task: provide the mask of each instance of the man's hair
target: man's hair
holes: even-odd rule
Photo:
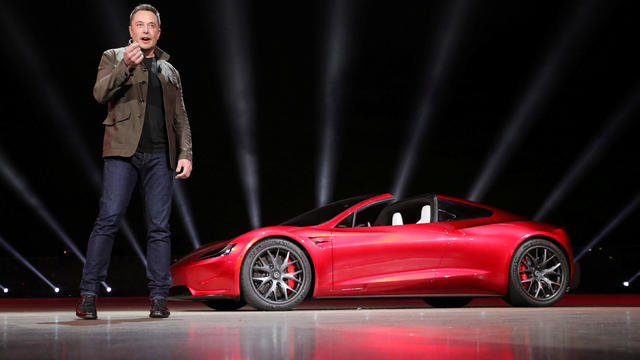
[[[160,15],[157,9],[153,6],[149,4],[140,4],[133,9],[130,15],[130,25],[132,20],[135,13],[139,11],[149,11],[153,13],[154,13],[157,18],[158,24],[159,29],[161,25]]]

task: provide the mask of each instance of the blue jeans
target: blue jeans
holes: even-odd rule
[[[170,167],[166,153],[136,153],[131,158],[109,157],[104,159],[103,193],[100,202],[100,210],[88,242],[87,255],[80,286],[81,294],[98,294],[100,285],[106,278],[115,236],[123,219],[137,181],[140,180],[140,187],[144,203],[147,238],[147,275],[151,299],[166,298],[171,284],[170,265],[170,235],[169,220],[171,211],[174,171]]]

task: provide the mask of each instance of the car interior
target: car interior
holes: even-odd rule
[[[369,205],[353,213],[341,221],[336,227],[341,228],[383,226],[397,226],[411,224],[426,224],[434,222],[442,222],[491,216],[492,211],[469,205],[453,201],[443,199],[439,199],[434,195],[425,195],[395,202],[392,199],[387,199]]]
[[[394,226],[410,224],[420,224],[431,223],[436,218],[434,212],[435,208],[434,204],[436,200],[435,196],[430,195],[407,199],[396,202],[382,209],[375,221],[373,226]]]

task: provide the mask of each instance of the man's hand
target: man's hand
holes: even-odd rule
[[[184,159],[180,159],[178,162],[177,166],[176,171],[178,174],[176,175],[176,179],[187,179],[190,175],[192,171],[192,164],[190,160]]]
[[[144,56],[142,52],[139,47],[139,45],[137,42],[133,42],[125,49],[124,54],[124,60],[126,65],[128,66],[129,70],[131,70],[137,66],[143,60]]]

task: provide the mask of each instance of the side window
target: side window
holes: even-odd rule
[[[376,203],[369,206],[356,212],[356,217],[354,227],[369,227],[373,226],[378,216],[384,208],[388,206],[389,201],[385,201],[380,203]]]
[[[336,228],[368,227],[374,226],[375,221],[378,217],[382,210],[388,206],[391,201],[390,198],[382,201],[371,204],[363,208],[356,211],[345,218],[341,222],[336,225]]]
[[[473,219],[492,216],[493,212],[489,210],[471,205],[443,199],[438,199],[438,221],[443,222],[448,221]]]
[[[353,227],[353,225],[354,213],[352,213],[335,226],[338,228],[349,228]]]

